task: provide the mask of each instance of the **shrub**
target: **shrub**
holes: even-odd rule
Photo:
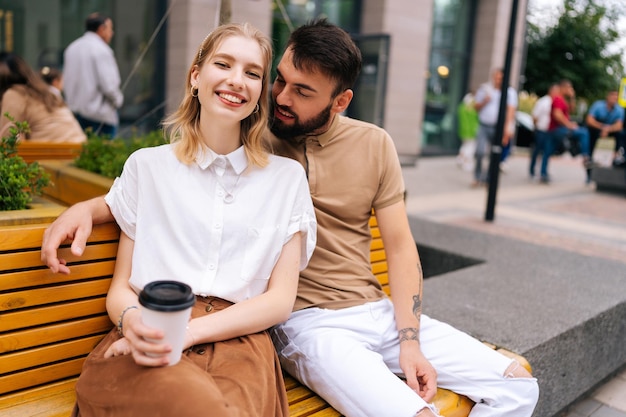
[[[140,148],[156,146],[167,143],[161,130],[155,130],[144,135],[134,136],[129,139],[119,138],[110,139],[107,137],[89,135],[86,143],[84,144],[80,154],[73,164],[79,168],[102,175],[109,178],[117,178],[121,173],[125,162],[131,153]]]
[[[17,142],[21,134],[24,136],[30,131],[27,122],[16,122],[10,115],[5,113],[5,115],[14,125],[9,130],[9,136],[1,138],[0,151],[0,211],[11,210],[19,210],[26,209],[32,200],[32,196],[42,194],[43,188],[50,184],[50,177],[37,162],[30,163],[26,163],[23,158],[17,155]]]

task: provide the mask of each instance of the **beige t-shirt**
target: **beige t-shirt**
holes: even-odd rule
[[[400,164],[392,138],[384,130],[372,124],[337,115],[329,130],[322,135],[305,137],[299,147],[272,137],[274,152],[300,161],[307,171],[310,189],[318,224],[317,245],[307,268],[301,272],[295,310],[311,307],[339,309],[381,299],[385,296],[370,267],[370,249],[371,237],[368,223],[372,208],[379,209],[401,201],[405,190]]]
[[[55,108],[52,112],[48,112],[43,102],[27,95],[22,88],[14,86],[6,91],[2,97],[0,125],[0,131],[5,134],[6,128],[11,122],[3,115],[7,112],[18,122],[27,121],[30,128],[30,133],[28,141],[39,142],[73,142],[78,143],[86,141],[86,135],[70,110],[67,106]]]

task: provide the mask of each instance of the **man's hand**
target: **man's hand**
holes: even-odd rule
[[[431,402],[435,396],[437,391],[437,375],[435,370],[430,363],[424,356],[417,341],[410,340],[402,342],[400,348],[400,366],[405,375],[407,384],[422,398],[427,402]]]
[[[603,138],[607,137],[610,133],[610,126],[602,125],[602,129],[601,127],[599,138]]]
[[[81,256],[85,248],[87,240],[92,231],[92,214],[87,204],[84,202],[73,205],[60,215],[44,232],[41,253],[41,261],[48,266],[52,272],[57,273],[69,274],[70,270],[66,265],[66,260],[58,257],[58,249],[65,240],[72,240],[71,253],[77,256]]]

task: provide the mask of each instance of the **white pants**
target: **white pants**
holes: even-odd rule
[[[466,139],[462,141],[457,158],[457,163],[463,170],[467,171],[471,171],[473,167],[475,157],[476,147],[476,139]]]
[[[380,301],[344,309],[334,310],[310,308],[294,312],[287,322],[274,328],[271,333],[284,369],[320,395],[337,410],[347,417],[412,417],[420,410],[427,406],[434,410],[433,406],[425,403],[401,378],[402,371],[399,366],[399,344],[392,303],[388,298]],[[530,417],[539,398],[536,378],[510,378],[503,375],[513,361],[466,334],[446,324],[422,315],[420,330],[421,351],[436,369],[438,386],[465,395],[477,403],[469,416],[476,417],[495,416]]]

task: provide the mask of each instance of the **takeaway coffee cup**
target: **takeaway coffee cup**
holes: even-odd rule
[[[165,334],[161,342],[169,345],[173,348],[169,355],[169,365],[175,365],[181,358],[185,334],[191,312],[191,308],[195,302],[195,297],[190,287],[183,283],[175,281],[155,281],[146,285],[139,295],[143,321],[146,326],[162,330]]]

